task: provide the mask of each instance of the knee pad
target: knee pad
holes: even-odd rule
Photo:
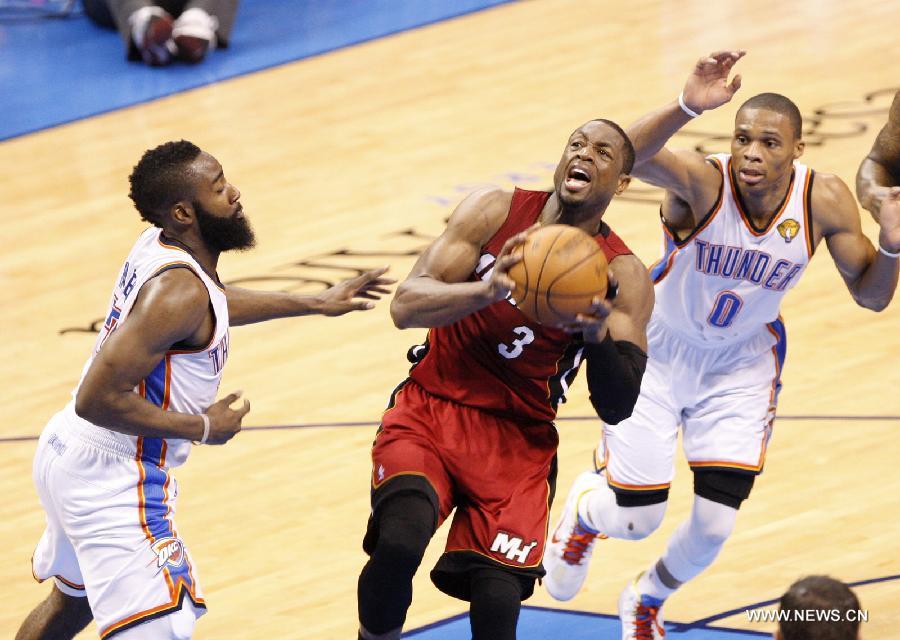
[[[755,475],[730,471],[725,471],[710,469],[694,469],[694,493],[699,496],[734,509],[739,509],[742,502],[748,498],[755,480]]]
[[[394,496],[384,502],[376,513],[378,533],[377,540],[373,553],[406,572],[415,572],[419,565],[425,550],[434,532],[434,510],[428,498],[414,493],[407,493]]]

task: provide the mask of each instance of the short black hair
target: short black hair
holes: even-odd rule
[[[130,190],[129,196],[132,200],[142,219],[158,227],[163,227],[164,212],[179,200],[192,198],[194,191],[193,179],[186,168],[201,153],[201,149],[189,141],[181,140],[167,142],[145,152],[129,176]]]
[[[737,112],[740,112],[746,108],[759,109],[767,109],[783,115],[789,120],[795,137],[799,140],[802,136],[802,116],[796,104],[788,98],[780,94],[774,93],[762,93],[752,97],[743,103]]]
[[[857,640],[859,623],[856,612],[860,611],[859,600],[849,587],[840,581],[827,576],[816,575],[802,578],[794,583],[780,599],[780,611],[785,612],[792,612],[779,621],[779,629],[784,640]],[[820,616],[827,619],[809,619],[809,611],[835,611],[840,613]]]
[[[622,172],[629,176],[634,166],[635,158],[635,151],[632,142],[627,134],[622,127],[615,122],[604,118],[595,118],[589,122],[601,122],[607,125],[619,133],[623,140],[623,150],[624,154]]]

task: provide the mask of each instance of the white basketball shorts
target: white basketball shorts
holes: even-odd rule
[[[103,437],[104,430],[93,427],[87,431],[68,415],[69,409],[54,415],[40,437],[32,471],[35,483],[48,522],[32,558],[33,575],[39,582],[53,577],[59,589],[69,595],[87,597],[102,639],[182,609],[185,597],[194,603],[197,617],[205,612],[205,604],[190,556],[174,525],[177,486],[165,465],[166,444],[162,439],[138,438],[137,454],[127,455],[115,440]]]
[[[648,364],[642,381],[640,395],[631,417],[616,425],[605,425],[602,439],[595,460],[598,470],[605,469],[609,485],[617,492],[644,492],[668,489],[674,475],[674,455],[680,425],[685,455],[692,469],[708,468],[757,474],[762,471],[766,449],[772,428],[786,348],[786,336],[781,318],[745,341],[711,348],[690,341],[665,325],[655,316],[648,327]]]

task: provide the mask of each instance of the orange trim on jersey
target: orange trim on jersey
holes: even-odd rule
[[[165,357],[165,376],[163,401],[161,407],[163,411],[168,410],[170,402],[171,378],[172,370],[170,360],[168,353]],[[166,449],[166,445],[165,440],[163,440],[162,447],[162,458],[159,466],[162,467]]]
[[[621,483],[615,481],[611,478],[609,468],[606,469],[607,479],[607,483],[611,486],[620,489],[631,491],[657,491],[670,488],[671,483],[667,483],[652,485],[637,485]]]
[[[749,471],[758,472],[762,469],[762,461],[758,464],[754,466],[730,461],[709,461],[691,462],[689,461],[690,468],[707,468],[711,467],[720,468],[731,468]],[[763,450],[760,457],[763,458],[765,450]]]
[[[84,585],[80,585],[70,581],[58,574],[53,575],[48,577],[57,579],[68,587],[78,590],[85,590]],[[33,566],[33,557],[32,560],[32,575],[36,582],[42,583],[47,579],[40,578],[35,574]]]
[[[146,478],[142,462],[144,436],[138,436],[136,443],[136,457],[139,473],[139,478],[137,487],[138,493],[138,502],[139,520],[143,531],[147,539],[150,543],[154,542],[154,538],[148,527],[146,516],[146,499],[143,486]]]
[[[195,605],[202,605],[205,609],[205,599],[196,597],[183,581],[179,581],[177,592],[173,593],[173,601],[158,606],[129,616],[119,621],[108,626],[100,632],[100,639],[104,640],[113,634],[124,629],[125,627],[132,626],[140,620],[166,611],[179,609],[181,605],[182,594],[183,590]]]
[[[680,249],[687,246],[694,238],[709,226],[722,208],[724,201],[724,180],[726,179],[720,162],[715,158],[708,158],[713,162],[723,174],[723,185],[719,193],[718,198],[713,207],[698,227],[693,230],[682,240],[678,240],[668,227],[663,218],[662,225],[665,234],[671,239],[674,246],[673,250],[666,259],[666,266],[662,273],[653,280],[654,284],[661,282],[668,274],[674,264],[674,260]],[[652,273],[657,266],[662,263],[663,257],[650,267],[649,272]]]
[[[180,251],[189,255],[196,260],[190,252],[180,246],[167,244],[162,239],[162,235],[161,233],[157,236],[157,240],[160,245],[166,248]],[[217,275],[214,277],[205,271],[198,261],[198,265],[203,269],[206,274],[218,289],[225,293],[225,287],[219,283]],[[194,270],[193,265],[180,261],[176,261],[168,264],[183,264]],[[152,277],[158,276],[159,271],[156,271]]]
[[[765,229],[758,231],[754,228],[753,224],[748,215],[743,209],[738,191],[732,173],[732,158],[729,157],[727,174],[732,193],[733,199],[740,215],[748,230],[755,236],[759,237],[767,234],[773,227],[775,223],[780,217],[791,199],[795,178],[795,171],[792,170],[790,182],[784,199],[779,208],[772,216]]]
[[[807,168],[803,191],[803,220],[806,244],[808,255],[808,259],[812,258],[814,251],[814,244],[812,224],[811,199],[811,189],[813,173],[812,169]]]

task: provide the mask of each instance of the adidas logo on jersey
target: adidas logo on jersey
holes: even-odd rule
[[[167,564],[174,568],[181,566],[184,562],[185,556],[183,545],[179,539],[175,538],[165,538],[154,542],[151,546],[152,551],[157,555],[157,567],[161,569]]]

